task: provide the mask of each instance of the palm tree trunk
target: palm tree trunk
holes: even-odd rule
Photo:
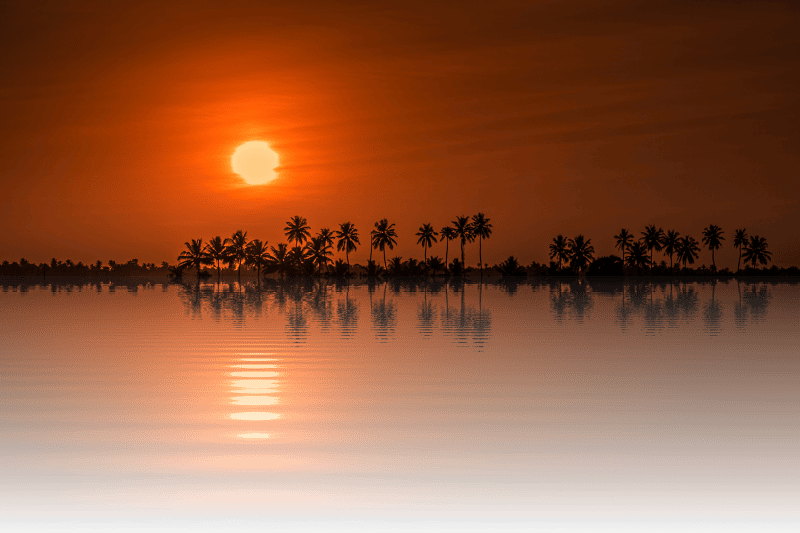
[[[445,264],[445,268],[447,268],[448,264],[449,243],[450,238],[446,238],[446,253]]]
[[[740,271],[741,255],[741,247],[739,247],[739,258],[737,264],[737,275]]]
[[[479,261],[480,275],[482,278],[482,267],[483,269],[482,256],[481,248],[482,242],[482,237],[479,237]]]

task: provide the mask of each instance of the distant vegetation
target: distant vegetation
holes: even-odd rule
[[[239,230],[227,239],[217,235],[205,243],[202,238],[187,240],[176,265],[139,263],[137,259],[122,263],[98,261],[91,265],[53,259],[48,263],[33,264],[24,259],[11,263],[4,261],[0,266],[0,275],[9,276],[33,275],[112,276],[169,276],[175,280],[190,275],[203,278],[241,275],[350,277],[401,276],[491,276],[510,277],[533,276],[611,276],[634,275],[669,276],[800,275],[798,267],[779,268],[774,265],[765,269],[772,258],[766,239],[758,235],[748,236],[746,229],[735,229],[732,245],[739,251],[736,269],[717,269],[715,255],[726,239],[721,227],[711,224],[702,231],[701,241],[648,224],[637,239],[630,230],[623,228],[612,238],[621,256],[613,255],[595,258],[592,240],[580,234],[571,239],[558,234],[549,245],[549,264],[532,263],[524,266],[513,255],[492,267],[482,262],[482,243],[492,236],[492,223],[482,212],[472,216],[459,216],[438,232],[428,223],[422,224],[415,235],[423,253],[423,259],[388,257],[386,251],[395,249],[398,237],[394,225],[385,219],[376,222],[368,237],[370,255],[366,265],[351,265],[349,256],[361,247],[361,237],[357,228],[350,222],[340,223],[338,231],[323,227],[313,237],[306,218],[297,215],[288,220],[284,229],[287,242],[271,246],[265,241],[249,239],[246,231]],[[478,261],[475,267],[465,265],[468,245],[478,240]],[[701,245],[710,252],[710,266],[693,267],[701,253]],[[434,244],[445,243],[444,259],[428,253]],[[449,261],[449,243],[456,240],[459,256]],[[373,260],[373,251],[380,253],[379,260]],[[345,257],[334,258],[334,249]]]

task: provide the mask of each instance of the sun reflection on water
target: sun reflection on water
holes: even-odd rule
[[[233,378],[245,378],[231,380],[231,388],[234,395],[230,399],[230,404],[234,406],[259,406],[276,405],[281,402],[277,395],[279,387],[277,358],[258,358],[248,357],[238,359],[235,364],[228,365],[231,370],[227,374]],[[263,422],[281,418],[280,413],[260,411],[233,412],[229,415],[232,420],[252,422]],[[253,431],[236,434],[237,438],[248,439],[270,439],[270,433],[259,431]]]
[[[246,433],[238,434],[237,437],[245,439],[267,439],[271,436],[267,433],[261,433],[255,432],[253,433]]]

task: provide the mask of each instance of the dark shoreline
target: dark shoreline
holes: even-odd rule
[[[481,278],[477,276],[390,276],[362,277],[288,276],[284,278],[262,277],[259,282],[256,276],[242,276],[241,281],[242,286],[298,285],[323,283],[337,285],[351,285],[356,286],[387,283],[405,285],[474,285],[521,284],[538,285],[553,283],[585,283],[589,285],[653,284],[658,285],[689,283],[707,284],[736,282],[782,284],[800,284],[800,276],[783,275],[779,276],[576,276],[558,276],[548,275],[510,277],[488,276]],[[237,276],[223,277],[220,281],[214,276],[200,280],[195,276],[187,276],[177,280],[164,276],[83,276],[53,275],[48,277],[36,276],[0,276],[0,286],[64,286],[109,285],[122,286],[161,285],[202,286],[237,284],[240,280]]]

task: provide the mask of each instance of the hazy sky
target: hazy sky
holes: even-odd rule
[[[314,231],[350,220],[360,229],[363,242],[379,217],[396,223],[398,246],[390,255],[423,257],[414,234],[424,221],[439,229],[457,216],[484,212],[494,224],[494,236],[483,245],[484,261],[495,264],[512,253],[525,263],[546,260],[549,241],[558,233],[591,237],[598,256],[613,252],[613,236],[623,226],[638,234],[647,223],[699,237],[709,223],[721,225],[727,237],[716,264],[735,268],[734,228],[767,237],[777,264],[799,264],[800,74],[800,12],[793,2],[636,1],[526,2],[410,2],[377,8],[374,2],[274,2],[170,2],[171,7],[139,2],[1,2],[0,7],[0,129],[1,259],[43,261],[51,259],[173,262],[189,238],[227,236],[241,228],[272,245],[286,241],[282,230],[291,215],[305,216]],[[230,156],[237,145],[250,140],[267,140],[280,155],[279,178],[266,186],[248,187],[231,171]],[[477,263],[477,245],[469,245],[466,262]],[[364,246],[350,259],[365,262],[369,250]],[[704,250],[698,262],[710,264],[710,253]],[[431,252],[444,257],[444,245]]]

